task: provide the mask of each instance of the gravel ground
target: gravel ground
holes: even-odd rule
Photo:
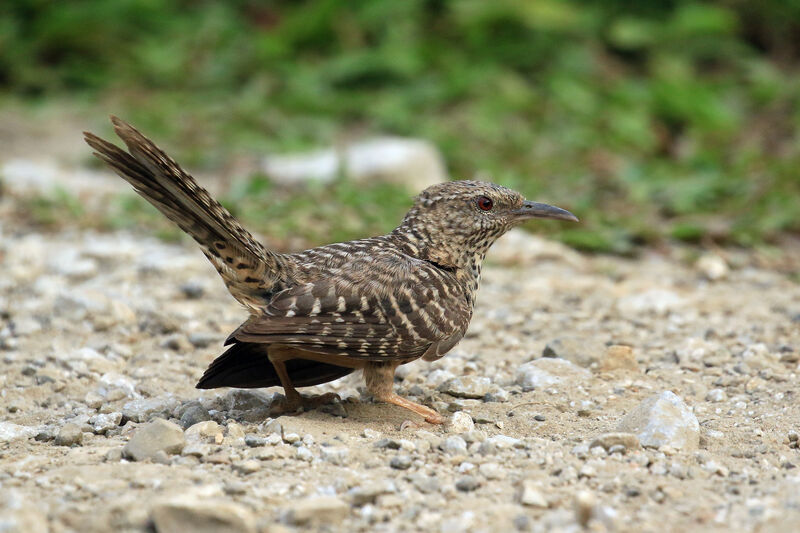
[[[198,250],[128,234],[38,233],[6,223],[0,232],[0,531],[258,531],[279,532],[300,529],[339,531],[701,531],[789,531],[800,523],[800,405],[796,394],[800,343],[800,287],[786,272],[797,269],[800,245],[786,245],[775,269],[753,252],[716,251],[695,257],[686,248],[647,253],[637,260],[582,256],[559,245],[515,231],[492,250],[469,335],[441,362],[408,364],[398,371],[395,390],[448,414],[450,423],[436,427],[397,407],[373,403],[364,393],[360,374],[314,389],[339,392],[342,404],[292,417],[268,418],[268,405],[276,390],[194,390],[205,366],[222,351],[222,339],[246,317]]]

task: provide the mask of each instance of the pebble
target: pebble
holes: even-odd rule
[[[572,388],[580,385],[588,380],[591,376],[589,371],[574,364],[564,359],[552,358],[543,358],[521,365],[516,372],[515,382],[522,387],[524,391],[539,389],[567,384]]]
[[[596,497],[591,492],[584,490],[576,492],[573,503],[576,520],[583,528],[587,528],[594,514],[597,503]]]
[[[462,437],[458,436],[452,436],[445,439],[441,446],[442,451],[450,455],[466,455],[467,451],[467,445],[465,441]]]
[[[161,348],[166,348],[183,353],[191,351],[192,345],[183,333],[173,333],[162,340],[160,344]]]
[[[261,462],[257,460],[253,459],[249,459],[234,464],[233,469],[238,472],[245,475],[257,472],[261,469]]]
[[[331,446],[322,446],[320,449],[320,457],[325,461],[335,465],[343,465],[347,463],[349,456],[349,449],[343,446],[339,446],[335,447]]]
[[[55,444],[61,446],[67,446],[80,445],[83,438],[83,433],[80,426],[74,423],[67,423],[62,426],[55,437]]]
[[[602,372],[610,372],[619,370],[628,371],[639,371],[639,367],[631,347],[626,345],[612,345],[607,348],[599,361],[598,370]]]
[[[705,397],[706,401],[713,402],[721,402],[726,400],[727,396],[726,392],[722,389],[716,388],[718,389],[713,389],[708,392]]]
[[[220,444],[223,442],[223,432],[222,427],[216,422],[210,420],[208,421],[199,422],[186,429],[184,435],[187,442],[207,443]]]
[[[261,447],[267,445],[267,439],[263,437],[253,434],[245,434],[245,445],[249,447]]]
[[[557,338],[547,343],[542,352],[542,357],[564,359],[582,367],[588,367],[597,361],[600,353],[602,352],[602,346],[598,343],[594,341],[570,336]]]
[[[220,338],[219,334],[215,333],[207,332],[193,332],[188,335],[188,339],[189,343],[196,348],[204,348],[218,341]]]
[[[613,447],[621,446],[623,450],[629,451],[641,448],[638,436],[632,433],[612,432],[614,433],[605,433],[600,435],[590,442],[589,448],[601,447],[610,453]]]
[[[542,508],[547,508],[549,505],[539,486],[532,480],[525,479],[520,483],[517,494],[517,499],[520,504],[531,507]]]
[[[475,490],[480,487],[481,483],[479,479],[473,476],[468,475],[460,478],[456,481],[455,485],[457,490],[464,492],[471,492]]]
[[[652,396],[643,401],[620,421],[616,431],[636,434],[642,446],[657,448],[667,445],[675,449],[690,451],[698,449],[700,432],[698,420],[682,399],[669,390]]]
[[[726,261],[718,255],[709,253],[703,255],[697,260],[696,265],[697,269],[702,273],[704,277],[711,281],[715,281],[723,279],[729,274],[729,267]]]
[[[327,528],[335,526],[344,520],[349,513],[350,507],[343,501],[337,497],[331,496],[317,496],[293,502],[286,510],[286,521],[290,524],[297,526],[318,525],[324,524]]]
[[[448,431],[459,434],[473,431],[475,426],[472,417],[469,413],[462,411],[456,411],[452,416],[447,427]]]
[[[299,446],[296,450],[296,455],[299,460],[308,462],[312,462],[314,459],[314,455],[307,447],[303,446]]]
[[[441,384],[436,390],[446,393],[459,398],[476,399],[481,399],[489,392],[491,385],[490,378],[468,375],[450,379]]]
[[[143,399],[139,398],[128,402],[123,405],[122,411],[122,422],[130,421],[135,422],[146,422],[152,418],[169,416],[177,403],[174,399],[154,398]],[[131,383],[131,393],[133,388]]]
[[[505,478],[505,471],[498,463],[488,462],[486,463],[482,463],[478,468],[479,472],[487,479],[492,480],[499,480]]]
[[[8,422],[0,421],[0,442],[6,442],[17,439],[31,437],[38,433],[37,428],[15,424]]]
[[[180,416],[180,420],[181,426],[185,429],[190,427],[198,423],[211,420],[211,416],[208,410],[199,402],[190,402],[190,405],[186,406],[183,412]]]
[[[406,470],[410,468],[412,464],[412,458],[407,455],[398,455],[393,457],[390,461],[390,467],[399,470]]]
[[[137,461],[156,458],[158,453],[171,454],[180,453],[186,442],[183,430],[174,423],[161,419],[157,419],[137,429],[129,441],[123,448],[123,455],[127,458]]]
[[[112,412],[105,414],[99,414],[92,417],[88,421],[92,428],[95,434],[104,434],[113,429],[119,427],[122,419],[122,412]]]
[[[393,482],[387,481],[382,482],[375,482],[369,483],[355,487],[347,492],[351,498],[353,505],[360,506],[367,504],[374,504],[379,496],[396,492],[396,489]]]
[[[160,503],[156,503],[150,511],[150,516],[156,531],[160,533],[183,533],[187,531],[207,533],[256,533],[255,519],[251,512],[241,505],[222,500],[203,500],[195,501],[186,499]]]

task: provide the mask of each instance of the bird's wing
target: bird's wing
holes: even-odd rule
[[[462,292],[447,288],[448,284],[432,282],[425,268],[422,273],[399,269],[389,284],[362,270],[361,278],[341,274],[290,288],[275,295],[262,315],[252,317],[229,337],[228,342],[242,341],[247,342],[279,343],[314,352],[348,356],[357,359],[377,361],[411,359],[421,357],[429,348],[462,336],[470,317],[470,308]],[[353,271],[346,266],[344,271]]]

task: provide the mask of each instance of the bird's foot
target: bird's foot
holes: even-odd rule
[[[392,393],[384,397],[378,398],[382,401],[394,404],[412,411],[422,416],[426,422],[433,424],[442,424],[445,422],[445,418],[432,408],[419,404],[393,393]]]
[[[320,406],[342,401],[337,393],[326,393],[321,395],[307,396],[303,396],[298,393],[294,393],[282,398],[275,398],[270,405],[269,414],[273,417],[285,415],[298,415],[305,411],[316,409]]]

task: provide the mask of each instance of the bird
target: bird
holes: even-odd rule
[[[339,399],[334,393],[311,396],[301,395],[296,388],[323,384],[362,369],[367,392],[377,401],[394,404],[422,416],[428,423],[441,424],[446,419],[434,409],[395,394],[393,386],[396,367],[417,360],[434,361],[446,355],[464,336],[471,319],[481,276],[482,263],[491,245],[511,228],[533,218],[579,221],[575,215],[562,208],[526,200],[516,191],[488,182],[469,180],[449,181],[427,187],[418,195],[397,228],[385,235],[321,246],[294,253],[281,253],[265,248],[247,229],[159,147],[128,123],[114,116],[110,117],[116,134],[125,144],[127,151],[87,131],[83,138],[94,151],[94,155],[107,164],[139,194],[197,242],[222,279],[231,295],[249,312],[249,316],[225,341],[226,350],[210,364],[196,385],[198,389],[284,387],[284,396],[277,395],[270,407],[271,414],[297,414]]]

